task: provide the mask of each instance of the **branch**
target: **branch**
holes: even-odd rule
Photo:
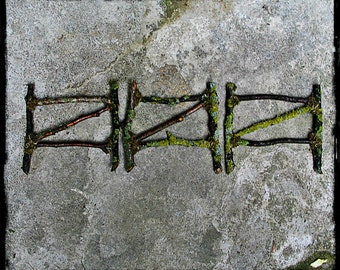
[[[252,146],[257,147],[268,146],[278,144],[282,144],[286,143],[293,144],[310,144],[311,141],[309,139],[299,138],[277,138],[279,139],[274,139],[262,141],[249,140],[245,139],[240,139],[235,143],[235,147],[239,145],[246,146]]]
[[[201,102],[196,105],[180,114],[179,114],[168,120],[144,132],[137,135],[136,138],[137,141],[140,141],[149,137],[168,127],[173,125],[184,120],[184,118],[195,112],[201,108],[205,105],[205,102]]]
[[[225,150],[225,161],[226,173],[229,174],[234,170],[235,164],[233,160],[233,153],[232,148],[234,147],[232,143],[233,133],[233,127],[234,111],[233,113],[234,108],[237,104],[234,93],[236,90],[236,86],[234,83],[228,82],[226,85],[226,100],[225,105],[226,111],[224,124]]]
[[[141,101],[145,103],[165,104],[170,105],[176,105],[183,102],[191,102],[199,100],[202,98],[202,95],[187,95],[177,98],[174,97],[166,98],[155,96],[150,96],[142,97]]]
[[[118,93],[119,85],[117,81],[111,81],[109,82],[110,86],[110,103],[109,105],[111,109],[112,134],[109,140],[109,143],[111,155],[111,162],[112,164],[111,171],[115,171],[116,170],[118,166],[120,161],[119,158],[119,139],[120,131],[119,114],[118,109],[119,111],[119,104]]]
[[[93,117],[98,117],[104,112],[108,111],[110,109],[107,107],[105,107],[101,109],[89,114],[82,116],[79,117],[66,123],[56,127],[57,128],[53,128],[46,131],[39,132],[35,137],[35,142],[38,142],[45,138],[55,134],[59,132],[67,129],[85,120],[89,119]]]
[[[123,128],[123,143],[125,162],[125,168],[128,173],[133,169],[135,164],[134,161],[134,156],[135,152],[133,149],[135,139],[133,134],[131,130],[132,128],[132,122],[136,114],[134,109],[138,104],[140,100],[141,95],[138,89],[136,81],[129,82],[128,95],[128,99],[126,113],[125,122]]]
[[[27,94],[25,98],[26,104],[26,132],[24,150],[23,163],[22,168],[25,174],[29,173],[32,154],[35,148],[35,145],[30,143],[31,140],[30,135],[33,133],[34,129],[33,112],[35,108],[35,106],[29,106],[30,102],[34,99],[35,99],[34,93],[35,85],[33,84],[28,84],[27,87]]]
[[[236,98],[240,101],[260,100],[277,100],[289,102],[294,103],[307,103],[309,99],[309,97],[294,97],[283,95],[263,94],[256,94],[252,95],[235,95]]]
[[[256,130],[265,128],[273,125],[278,124],[284,121],[292,119],[296,117],[301,114],[307,113],[311,111],[311,108],[306,105],[289,111],[282,114],[278,115],[273,118],[260,121],[248,127],[241,130],[234,134],[235,137],[241,137],[249,133],[256,131]]]
[[[216,89],[216,85],[212,82],[208,82],[204,97],[205,104],[204,106],[208,114],[208,119],[209,139],[211,142],[211,146],[210,148],[212,156],[213,162],[213,169],[217,174],[222,172],[222,167],[221,162],[222,156],[221,152],[222,152],[219,140],[218,113],[219,115],[219,100]]]
[[[41,142],[37,143],[37,147],[56,147],[54,148],[63,147],[86,147],[97,148],[101,149],[104,153],[108,154],[109,152],[108,147],[108,143],[101,143],[81,142],[77,141],[61,142],[57,142],[48,141],[44,142]]]
[[[66,97],[48,98],[36,99],[35,101],[35,105],[37,106],[52,105],[57,104],[76,103],[108,103],[108,98],[104,96],[91,96],[93,97],[88,96],[85,96],[81,97]]]

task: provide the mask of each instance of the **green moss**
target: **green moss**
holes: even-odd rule
[[[229,174],[232,172],[235,166],[234,161],[229,159],[229,160],[226,161],[226,173]]]
[[[118,91],[119,87],[119,84],[117,80],[112,80],[109,82],[110,88],[110,90],[113,91]]]
[[[227,175],[231,173],[235,166],[233,159],[233,156],[232,149],[234,146],[232,141],[233,135],[233,122],[234,114],[233,112],[234,108],[237,104],[237,102],[235,102],[235,97],[234,93],[236,90],[236,86],[234,83],[228,82],[226,85],[226,114],[224,123],[225,149],[225,163]]]
[[[249,133],[251,133],[259,129],[267,128],[267,127],[278,124],[284,121],[292,119],[298,116],[298,115],[310,112],[310,110],[309,106],[303,106],[279,115],[271,119],[260,121],[246,128],[239,131],[234,135],[240,137],[241,137]]]
[[[210,136],[209,140],[211,141],[211,145],[210,149],[212,154],[213,160],[213,165],[215,173],[219,173],[222,171],[221,160],[222,160],[221,149],[219,139],[218,127],[219,105],[219,98],[217,94],[216,85],[215,83],[209,82],[206,90],[201,99],[205,102],[204,107],[206,109],[209,118],[208,125]]]
[[[231,82],[227,82],[226,84],[226,88],[232,92],[235,92],[236,90],[236,85],[235,84]]]
[[[28,136],[26,136],[25,140],[24,149],[24,153],[29,154],[33,154],[34,151],[37,147],[37,143],[35,137],[35,136],[36,135],[32,134]]]
[[[293,266],[287,268],[284,270],[312,270],[319,269],[330,270],[335,269],[335,255],[327,251],[318,251],[320,252],[316,252],[312,255],[303,261]],[[315,268],[314,268],[310,265],[317,260],[319,259],[326,260],[328,260],[322,266]]]
[[[189,5],[189,0],[164,0],[163,3],[163,4],[165,8],[165,15],[166,17],[165,22],[169,21],[173,21],[177,19],[185,10]]]
[[[245,139],[242,139],[238,137],[233,137],[231,141],[231,145],[232,143],[233,147],[242,146],[247,146],[249,143],[249,141]]]

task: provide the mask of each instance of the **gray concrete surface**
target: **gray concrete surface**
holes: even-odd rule
[[[221,270],[260,269],[284,269],[300,262],[320,251],[334,252],[333,220],[333,149],[334,99],[332,91],[333,62],[333,0],[284,1],[277,0],[173,1],[148,0],[142,1],[67,1],[7,0],[8,33],[7,146],[8,158],[5,175],[9,212],[7,235],[8,269],[208,269]],[[110,172],[109,156],[96,149],[81,148],[65,149],[44,148],[34,151],[30,175],[26,176],[21,170],[25,129],[25,107],[26,83],[35,82],[37,97],[83,94],[94,95],[107,93],[109,79],[120,80],[121,115],[123,119],[128,79],[136,79],[144,95],[174,96],[202,93],[208,80],[216,83],[220,102],[220,125],[223,121],[226,82],[233,81],[238,87],[237,93],[271,93],[308,97],[314,83],[320,83],[323,90],[324,135],[323,174],[314,173],[309,147],[305,145],[278,145],[262,148],[237,147],[234,152],[237,166],[232,174],[214,174],[209,151],[197,148],[169,147],[145,150],[136,155],[136,167],[128,174],[120,164],[116,172]],[[271,101],[245,102],[235,111],[235,129],[255,121],[282,112],[291,107],[284,103]],[[94,105],[52,105],[36,112],[36,129],[54,125],[79,113],[93,110]],[[110,132],[109,116],[105,114],[101,118],[90,120],[60,135],[66,138],[103,140]],[[307,136],[311,123],[311,116],[301,117],[257,133],[255,137],[263,139],[280,136]],[[139,131],[176,112],[163,106],[140,105],[133,129]],[[206,114],[201,110],[173,129],[178,134],[192,138],[207,135]]]

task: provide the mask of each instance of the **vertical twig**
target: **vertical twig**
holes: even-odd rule
[[[311,112],[313,116],[313,131],[308,135],[311,141],[310,146],[312,151],[313,159],[313,166],[314,170],[320,174],[322,173],[322,137],[323,125],[321,101],[321,89],[320,85],[315,84],[313,87],[313,91],[311,95],[311,100],[309,105],[311,108]]]
[[[28,174],[30,169],[31,159],[33,152],[37,145],[33,142],[31,137],[33,133],[34,129],[33,113],[35,108],[35,106],[30,106],[30,103],[35,99],[34,92],[35,85],[32,83],[27,85],[27,94],[25,98],[26,108],[26,132],[24,149],[23,164],[22,168],[25,174]]]
[[[119,113],[119,105],[118,92],[119,86],[118,81],[110,81],[110,94],[109,99],[110,103],[109,104],[111,112],[112,132],[111,139],[110,137],[109,143],[111,155],[111,159],[112,165],[111,171],[115,171],[119,164],[119,141],[120,129],[119,116],[118,111]]]
[[[208,127],[210,136],[209,137],[210,142],[211,140],[211,145],[210,149],[212,154],[213,164],[213,168],[216,173],[222,173],[221,157],[222,159],[222,152],[219,140],[218,120],[219,110],[219,101],[216,89],[216,85],[212,82],[208,82],[206,92],[204,96],[205,105],[204,106],[208,114]]]
[[[234,108],[237,104],[237,101],[234,95],[234,93],[236,90],[236,86],[234,83],[228,82],[226,85],[226,102],[225,109],[226,107],[225,122],[225,131],[224,129],[225,135],[225,159],[226,173],[229,174],[232,172],[235,166],[233,159],[233,153],[232,148],[234,147],[232,141],[234,135],[233,132],[233,125],[234,111],[233,113]]]
[[[136,141],[135,136],[132,131],[132,122],[136,115],[135,111],[135,107],[137,106],[141,99],[141,95],[138,89],[136,81],[129,82],[128,93],[128,99],[126,113],[125,122],[123,128],[123,144],[125,160],[125,168],[128,173],[133,169],[135,164],[134,161],[134,157],[136,145]]]

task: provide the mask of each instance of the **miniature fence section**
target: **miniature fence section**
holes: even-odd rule
[[[130,172],[134,166],[134,154],[141,150],[151,147],[158,147],[174,145],[179,145],[189,147],[198,147],[210,149],[213,161],[213,168],[216,174],[222,172],[221,157],[222,159],[221,146],[219,139],[218,117],[219,109],[219,101],[216,89],[216,84],[209,82],[205,91],[199,95],[187,95],[177,98],[166,98],[155,96],[143,97],[138,89],[137,85],[134,81],[129,88],[129,96],[125,122],[123,130],[123,144],[125,156],[125,169]],[[173,106],[183,102],[194,102],[194,101],[198,102],[197,104],[183,112],[156,126],[146,131],[139,134],[133,134],[131,131],[132,122],[135,116],[135,107],[141,102],[159,104],[166,104]],[[167,139],[147,141],[143,140],[165,129],[170,126],[183,121],[187,116],[204,107],[208,114],[208,126],[209,134],[207,138],[205,138],[194,140],[189,140],[177,137],[167,130],[167,135]]]
[[[37,147],[91,147],[98,148],[105,152],[111,154],[112,171],[115,171],[120,162],[119,158],[118,149],[121,128],[123,132],[123,145],[126,171],[131,171],[135,165],[134,156],[138,151],[151,147],[157,147],[175,145],[206,148],[210,149],[213,160],[213,168],[216,173],[222,172],[221,157],[221,145],[219,141],[218,126],[218,110],[219,102],[215,84],[211,83],[207,83],[207,88],[201,95],[188,95],[177,98],[164,98],[155,96],[143,97],[138,88],[136,82],[130,82],[129,87],[128,100],[125,120],[119,123],[118,108],[119,110],[118,90],[119,86],[117,81],[110,81],[110,92],[108,96],[95,96],[47,98],[39,99],[34,95],[34,84],[29,84],[27,94],[25,98],[26,102],[26,114],[27,124],[24,151],[23,164],[22,169],[27,174],[29,173],[32,154]],[[36,133],[34,130],[34,111],[37,106],[42,106],[55,104],[76,103],[103,103],[103,108],[96,111],[79,117],[50,129]],[[106,111],[110,111],[111,115],[112,129],[112,134],[103,142],[63,141],[54,142],[42,140],[90,118],[99,116]],[[183,102],[198,102],[194,106],[162,123],[150,129],[139,134],[134,134],[131,129],[133,120],[136,116],[135,109],[140,102],[159,104],[167,104],[173,106]],[[208,114],[208,121],[209,137],[196,140],[189,140],[174,136],[171,132],[167,132],[167,138],[160,140],[149,140],[145,141],[145,139],[161,131],[170,126],[183,121],[187,116],[204,107]]]
[[[25,98],[26,102],[26,132],[24,148],[23,164],[22,169],[27,174],[29,173],[32,155],[35,149],[39,147],[91,147],[98,148],[107,153],[111,153],[112,170],[116,169],[119,163],[118,149],[120,126],[118,114],[119,101],[118,98],[118,83],[115,81],[110,81],[110,93],[106,96],[85,96],[69,97],[47,98],[38,99],[34,94],[35,84],[28,84],[27,94]],[[44,106],[58,104],[65,104],[68,103],[102,103],[103,107],[100,109],[90,113],[78,117],[65,123],[49,129],[36,133],[34,130],[34,111],[37,106]],[[76,125],[81,122],[94,117],[98,117],[106,111],[110,111],[112,122],[112,133],[110,137],[103,142],[77,141],[60,141],[56,142],[52,141],[44,141],[43,139]]]
[[[252,146],[259,147],[277,144],[289,143],[300,144],[309,144],[312,152],[313,160],[313,167],[316,172],[321,174],[322,172],[321,166],[322,156],[322,133],[323,125],[322,118],[321,95],[321,90],[320,85],[313,85],[312,93],[307,97],[295,97],[280,95],[265,94],[245,95],[235,95],[236,87],[234,83],[227,83],[226,88],[226,112],[224,132],[225,136],[225,161],[227,174],[231,173],[235,166],[233,158],[233,148],[240,146]],[[296,103],[302,103],[303,105],[297,108],[276,116],[273,118],[260,121],[238,131],[234,133],[233,126],[233,109],[240,103],[238,102],[253,100],[265,100],[263,99],[277,100]],[[308,138],[281,138],[263,141],[257,141],[244,139],[241,137],[257,130],[271,126],[296,117],[306,113],[311,113],[313,117],[312,131],[309,133]]]

